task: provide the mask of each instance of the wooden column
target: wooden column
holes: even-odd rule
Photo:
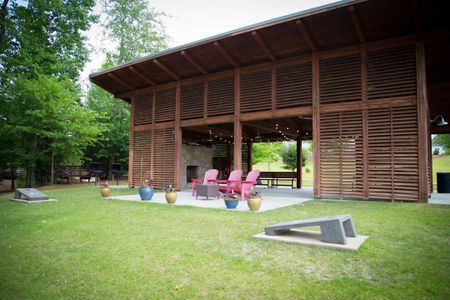
[[[154,150],[155,144],[154,139],[155,141],[155,124],[156,104],[156,90],[153,91],[152,111],[151,130],[151,136],[150,155],[150,176],[153,181],[154,179],[154,156],[155,152]]]
[[[423,42],[416,42],[416,65],[417,87],[417,100],[418,122],[418,152],[419,196],[418,201],[424,203],[428,202],[428,168],[429,160],[428,162],[429,125],[429,117],[427,93],[426,76],[425,51]]]
[[[129,154],[128,175],[128,186],[130,189],[133,185],[133,157],[134,153],[133,149],[134,139],[134,118],[135,102],[135,98],[134,95],[131,99],[130,120],[130,133],[129,140]]]
[[[227,158],[226,156],[226,166],[227,170],[226,175],[227,179],[231,172],[231,146],[228,142],[227,144],[226,151]]]
[[[301,137],[298,137],[297,140],[297,172],[296,177],[297,185],[296,183],[297,188],[302,188],[302,141]]]
[[[368,109],[362,110],[363,116],[363,179],[362,177],[363,183],[363,199],[369,199],[369,179],[368,156],[368,137],[369,139],[368,132]],[[368,98],[367,68],[367,50],[365,45],[361,45],[361,77],[362,99],[363,102],[367,102]]]
[[[253,144],[251,140],[248,140],[247,143],[248,152],[247,153],[248,157],[247,162],[248,160],[248,171],[249,173],[252,169],[252,144]]]
[[[314,167],[313,176],[314,198],[320,198],[320,146],[320,106],[319,83],[319,57],[317,52],[312,54],[312,106],[313,128],[313,149]]]
[[[175,146],[174,153],[175,157],[174,158],[174,185],[177,190],[181,189],[181,171],[182,149],[182,131],[180,125],[181,93],[181,82],[177,80],[176,89],[175,117],[174,138],[174,148]]]
[[[234,170],[242,170],[242,127],[240,119],[240,68],[236,68],[234,73],[235,77],[235,86],[234,117]]]

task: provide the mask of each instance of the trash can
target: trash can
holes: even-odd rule
[[[437,172],[437,193],[450,193],[450,172]]]

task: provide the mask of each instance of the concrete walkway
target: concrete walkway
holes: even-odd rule
[[[436,193],[436,191],[434,191],[429,199],[428,203],[433,204],[439,204],[446,205],[450,205],[450,193]]]
[[[295,189],[285,188],[257,188],[254,190],[261,192],[263,199],[262,205],[259,211],[266,211],[280,208],[302,203],[313,199],[312,195],[313,191],[312,188]],[[178,197],[175,205],[183,205],[207,208],[226,209],[223,198],[206,200],[203,196],[198,199],[192,196],[191,190],[184,190],[177,192]],[[138,194],[122,196],[114,196],[106,199],[109,199],[144,202],[147,203],[155,203],[168,205],[165,199],[165,195],[162,191],[158,193],[155,193],[151,201],[141,201]],[[231,211],[250,211],[247,205],[246,201],[241,201],[236,209],[228,209]]]

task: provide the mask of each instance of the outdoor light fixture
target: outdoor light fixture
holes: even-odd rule
[[[438,126],[443,126],[448,125],[448,122],[444,119],[443,115],[439,114],[440,115],[437,115],[434,119],[430,121],[430,123],[434,123]]]

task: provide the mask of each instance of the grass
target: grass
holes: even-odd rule
[[[450,172],[450,155],[440,155],[436,156],[433,156],[432,160],[433,162],[433,180],[435,190],[437,188],[436,184],[437,180],[436,175],[437,172]]]
[[[446,206],[402,203],[344,201],[316,201],[268,212],[252,213],[101,199],[98,189],[91,186],[45,191],[59,202],[33,205],[17,204],[9,201],[10,195],[0,195],[0,299],[16,299],[33,298],[52,299],[71,298],[78,299],[166,298],[184,299],[259,298],[282,299],[412,299],[450,299],[450,207]],[[275,222],[344,213],[352,213],[357,231],[370,237],[356,253],[256,240],[251,236],[263,231],[264,226]],[[113,189],[113,195],[137,193],[137,190]]]

